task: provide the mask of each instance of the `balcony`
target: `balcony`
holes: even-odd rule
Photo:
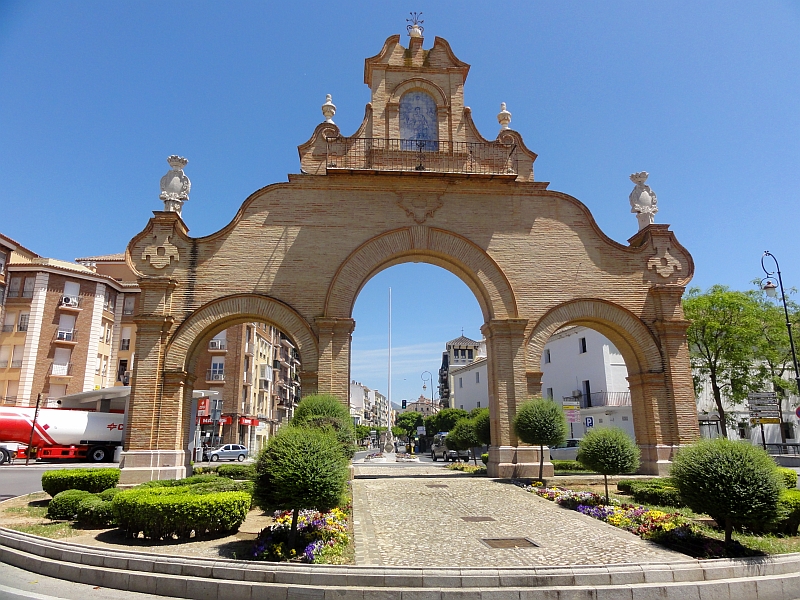
[[[72,329],[70,330],[57,330],[55,335],[54,342],[58,343],[69,344],[73,345],[77,343],[76,335],[78,330]]]
[[[63,295],[59,302],[59,308],[63,310],[72,311],[77,311],[81,310],[82,297],[74,295]]]
[[[253,348],[253,344],[249,342],[245,342],[244,354],[249,356],[253,356],[254,351]]]
[[[214,339],[209,341],[208,348],[209,353],[223,353],[227,352],[227,347],[226,340]]]
[[[20,359],[21,360],[12,360],[11,363],[11,368],[21,368],[22,366],[22,362],[24,362]]]
[[[225,379],[224,370],[208,369],[206,375],[206,381],[210,383],[216,382],[220,383],[224,383]]]
[[[5,333],[9,333],[14,331],[14,325],[12,324],[8,325],[3,325],[2,328],[2,332]]]
[[[517,145],[497,142],[478,143],[442,141],[408,140],[377,138],[352,138],[338,137],[327,140],[326,173],[349,172],[373,172],[454,174],[515,179],[518,173],[517,160]]]
[[[578,401],[582,409],[601,407],[608,407],[631,406],[631,401],[630,392],[595,392],[590,394],[588,398],[584,395],[573,397],[564,397],[565,402],[568,400],[573,402]]]
[[[52,363],[50,375],[58,377],[67,377],[71,375],[72,364],[58,364]]]
[[[16,405],[17,401],[17,396],[7,396],[3,398],[3,403],[7,405]]]
[[[0,362],[0,369],[2,369],[7,368],[9,364],[9,360],[3,360],[1,361]]]
[[[253,381],[252,372],[248,371],[244,371],[243,374],[243,384],[246,385],[252,385],[252,379]]]

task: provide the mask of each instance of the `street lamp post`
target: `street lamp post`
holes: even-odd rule
[[[763,279],[761,287],[770,298],[776,298],[778,287],[780,291],[780,296],[784,310],[786,326],[788,333],[798,393],[800,393],[800,367],[798,367],[798,363],[792,331],[781,274],[778,262],[776,257],[766,250],[762,256],[761,262],[762,268],[767,277]],[[769,257],[775,262],[775,271],[770,271],[766,268],[764,260]],[[778,286],[775,285],[775,280],[777,274],[777,278]],[[781,424],[782,422],[782,410],[781,412]],[[783,428],[781,434],[783,439]]]
[[[434,397],[433,378],[432,374],[428,370],[421,372],[421,378],[423,381],[423,393],[426,387],[425,383],[426,379],[430,381],[431,391],[431,398],[430,415],[434,415]],[[423,377],[427,373],[429,377]]]

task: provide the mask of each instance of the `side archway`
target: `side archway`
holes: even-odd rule
[[[196,349],[213,331],[247,321],[265,321],[275,325],[288,334],[296,344],[304,371],[316,372],[318,368],[318,344],[315,335],[304,318],[286,304],[267,296],[252,294],[239,294],[225,297],[212,301],[193,312],[179,327],[167,345],[164,366],[166,371],[181,371],[192,372],[199,354]]]
[[[358,294],[370,278],[380,271],[393,265],[412,261],[425,262],[444,268],[462,279],[475,295],[481,307],[485,321],[517,318],[517,303],[510,284],[501,270],[484,250],[459,235],[444,230],[422,226],[415,226],[387,232],[368,241],[355,250],[341,265],[334,276],[327,293],[325,304],[325,316],[338,319],[350,318]]]

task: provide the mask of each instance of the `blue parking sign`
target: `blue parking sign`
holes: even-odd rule
[[[585,426],[588,430],[588,428],[592,428],[594,426],[594,422],[593,417],[589,416],[585,417]]]

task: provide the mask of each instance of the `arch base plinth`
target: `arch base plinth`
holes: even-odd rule
[[[677,445],[654,444],[656,445],[639,445],[641,453],[640,460],[640,467],[636,473],[665,477],[669,476],[669,472],[672,464],[672,459],[676,452],[683,446]]]
[[[120,462],[120,485],[134,485],[153,480],[184,479],[190,472],[190,468],[187,468],[187,452],[183,450],[137,450],[122,452]]]
[[[487,465],[487,473],[489,477],[507,479],[535,479],[539,478],[540,456],[538,448],[529,446],[489,446],[489,461]],[[545,447],[545,460],[542,474],[542,478],[551,478],[554,474],[554,469],[549,457],[549,450]]]

